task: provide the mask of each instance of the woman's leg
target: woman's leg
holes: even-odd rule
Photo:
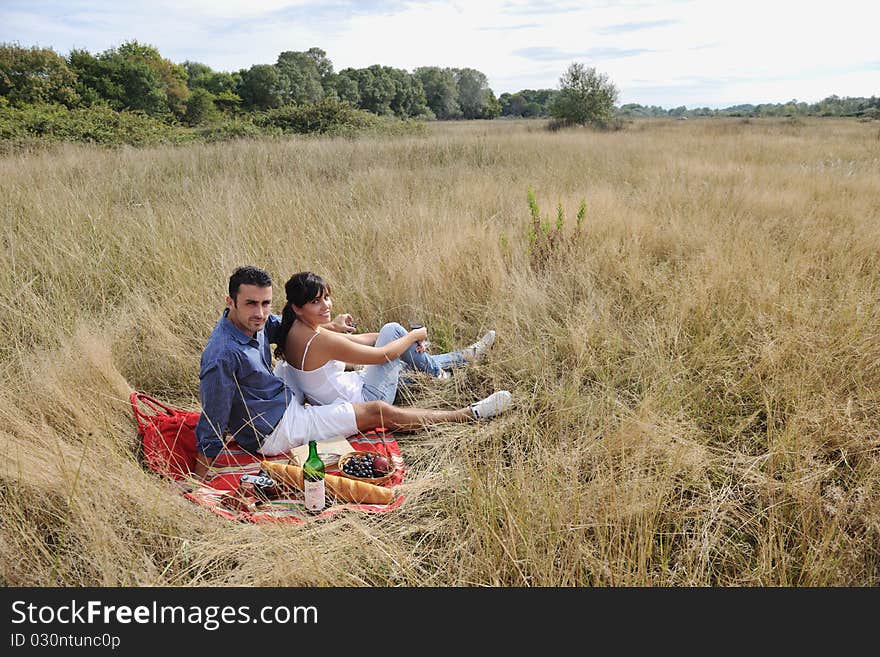
[[[468,364],[472,359],[469,360],[467,350],[457,351],[433,355],[428,355],[434,365],[442,370],[447,370],[456,367]],[[406,359],[407,354],[403,354],[402,358]],[[421,356],[427,355],[423,353],[416,355]],[[420,369],[416,366],[412,365],[414,369]]]
[[[417,352],[417,345],[413,344],[400,355],[400,360],[410,369],[426,372],[432,376],[440,376],[445,368],[451,363],[456,360],[453,354],[441,354],[435,357],[426,352]],[[376,340],[376,347],[382,347],[407,334],[407,330],[396,322],[388,322],[379,332],[379,336]],[[385,365],[379,365],[375,367],[385,367]],[[384,400],[390,402],[394,400]]]
[[[435,376],[440,376],[441,371],[470,364],[482,357],[485,352],[492,347],[495,339],[495,330],[488,332],[474,343],[463,349],[447,353],[432,355],[425,353],[418,353],[414,344],[400,357],[413,369],[429,372]]]
[[[415,344],[411,345],[399,358],[380,365],[369,365],[363,369],[361,375],[364,380],[363,396],[366,401],[379,401],[394,402],[400,381],[400,373],[404,366],[410,369],[421,371],[435,377],[449,377],[445,370],[470,363],[481,356],[494,342],[495,331],[490,331],[481,340],[462,350],[436,355],[418,351]],[[379,332],[374,346],[380,347],[405,335],[407,331],[398,323],[386,323]]]
[[[512,396],[509,391],[500,390],[467,407],[455,410],[438,410],[397,407],[382,401],[356,403],[352,404],[358,431],[367,431],[380,426],[392,430],[413,431],[428,425],[443,423],[460,423],[492,418],[509,410],[512,406]]]
[[[437,357],[425,352],[417,352],[417,344],[412,344],[399,358],[408,368],[428,373],[435,377],[441,375],[443,368],[442,364],[436,361]],[[400,324],[392,322],[384,325],[380,331],[376,343],[377,347],[383,346],[387,343],[406,335],[407,331]]]
[[[441,410],[406,408],[394,406],[382,401],[353,403],[357,425],[359,431],[368,431],[380,426],[390,430],[414,431],[428,425],[443,423],[459,423],[472,421],[477,418],[469,407],[455,410]]]
[[[368,365],[360,372],[364,382],[362,393],[365,401],[382,401],[392,404],[395,399],[399,382],[400,372],[406,364],[398,358],[379,365]],[[375,346],[381,347],[403,336],[406,332],[400,324],[391,323],[383,326],[378,335]]]

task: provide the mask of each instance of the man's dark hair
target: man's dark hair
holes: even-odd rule
[[[243,266],[235,269],[229,280],[228,292],[230,297],[235,301],[239,289],[241,285],[255,285],[259,287],[271,287],[272,283],[270,275],[265,271],[253,266]]]

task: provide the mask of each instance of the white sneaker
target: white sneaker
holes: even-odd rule
[[[466,351],[470,352],[473,361],[476,361],[482,358],[485,354],[493,345],[495,340],[496,332],[495,330],[490,330],[477,341],[469,346]]]
[[[472,404],[470,408],[475,418],[480,419],[487,419],[498,415],[510,409],[512,405],[512,396],[510,392],[505,390],[501,390],[495,392],[484,399]]]
[[[444,370],[441,369],[439,374],[435,377],[439,380],[447,380],[451,378],[452,376],[451,372]]]

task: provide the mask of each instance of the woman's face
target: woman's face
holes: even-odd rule
[[[308,324],[315,326],[326,323],[331,322],[332,299],[326,291],[322,291],[319,296],[302,306],[292,306],[295,312],[299,318]]]

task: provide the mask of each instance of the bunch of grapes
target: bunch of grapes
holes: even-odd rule
[[[343,465],[342,469],[344,473],[353,476],[364,478],[376,478],[381,477],[388,473],[388,462],[386,458],[381,456],[374,458],[374,454],[366,453],[356,455],[347,460]]]
[[[365,478],[371,478],[375,476],[373,470],[373,458],[371,454],[357,455],[347,460],[343,467],[343,472],[350,475]]]

